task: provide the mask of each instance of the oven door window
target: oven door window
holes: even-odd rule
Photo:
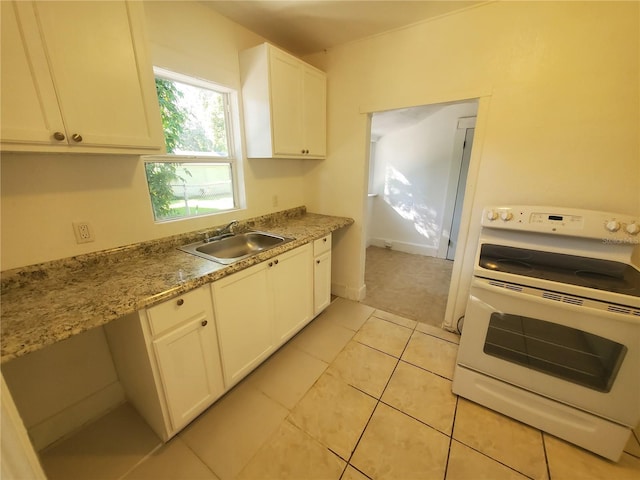
[[[627,350],[625,346],[602,337],[579,330],[550,322],[523,316],[493,312],[491,316],[483,350],[486,354],[548,374],[602,392],[609,392],[611,388]]]

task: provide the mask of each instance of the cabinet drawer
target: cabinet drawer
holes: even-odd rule
[[[322,238],[315,240],[313,246],[314,252],[314,256],[317,256],[330,250],[331,250],[331,234],[329,234]]]
[[[205,286],[189,292],[155,306],[151,307],[147,310],[151,332],[155,336],[167,330],[176,326],[194,316],[207,311],[206,306],[210,304],[210,296],[208,288]]]

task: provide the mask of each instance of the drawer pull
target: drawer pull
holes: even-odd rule
[[[327,237],[323,238],[323,242],[327,243],[325,242],[327,242],[327,238],[325,238]]]
[[[177,303],[178,306],[182,306],[184,304],[184,300],[185,299],[181,298],[179,299],[178,299],[176,303]]]
[[[207,320],[203,320],[201,323],[201,324],[203,327],[207,325],[208,323],[208,321]]]

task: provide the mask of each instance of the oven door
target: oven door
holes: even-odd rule
[[[631,315],[619,314],[544,298],[543,296],[563,297],[555,293],[518,285],[493,281],[475,277],[472,283],[457,360],[460,365],[519,387],[592,413],[624,425],[635,427],[640,417],[640,376],[637,369],[640,364],[640,319]]]

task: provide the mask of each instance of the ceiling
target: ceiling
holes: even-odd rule
[[[474,1],[450,0],[423,1],[385,0],[372,1],[366,0],[312,0],[298,1],[240,0],[230,1],[202,0],[202,2],[224,16],[258,34],[275,44],[299,56],[318,52],[342,44],[431,18],[482,2]]]

